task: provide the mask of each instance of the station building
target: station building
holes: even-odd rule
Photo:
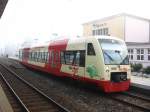
[[[91,21],[83,24],[83,36],[87,37],[90,36],[106,35],[113,36],[117,37],[124,40],[126,42],[128,49],[130,63],[139,63],[143,64],[143,67],[150,66],[150,20],[145,18],[140,17],[124,13],[116,15],[115,15],[97,20]]]

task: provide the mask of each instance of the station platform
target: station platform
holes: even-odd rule
[[[0,85],[0,112],[13,112],[13,110],[4,92],[2,87]]]
[[[150,91],[150,78],[141,77],[137,76],[131,76],[131,86],[144,89]]]

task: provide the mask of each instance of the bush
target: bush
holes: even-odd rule
[[[150,66],[149,66],[145,68],[144,68],[143,72],[147,74],[150,74]]]
[[[131,70],[134,72],[140,72],[143,67],[142,64],[131,64]]]

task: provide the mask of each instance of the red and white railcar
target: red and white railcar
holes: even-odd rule
[[[70,77],[74,79],[85,81],[92,83],[94,83],[102,89],[103,91],[108,92],[114,92],[125,91],[129,88],[130,82],[130,76],[131,72],[130,71],[130,67],[127,54],[127,49],[125,43],[121,40],[117,38],[108,36],[100,36],[98,37],[81,38],[61,39],[51,41],[47,44],[41,46],[28,48],[24,48],[19,50],[19,59],[24,65],[43,71],[59,76],[63,77],[65,76]]]

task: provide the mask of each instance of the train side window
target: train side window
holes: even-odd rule
[[[88,43],[87,48],[87,55],[95,55],[95,51],[92,43]]]
[[[38,52],[36,52],[36,54],[35,61],[38,62]]]
[[[37,52],[35,52],[34,55],[34,61],[36,61],[37,56]]]
[[[46,62],[47,58],[47,52],[44,52],[44,62]]]
[[[35,58],[35,53],[33,52],[32,56],[33,54],[33,62]]]
[[[46,64],[47,56],[47,52],[44,52],[44,61]]]
[[[19,54],[19,58],[22,59],[22,51],[20,51]]]
[[[51,63],[53,66],[54,62],[54,51],[51,51]]]
[[[42,62],[44,62],[44,57],[45,59],[44,53],[43,51],[42,54]]]
[[[85,67],[85,50],[81,51],[80,52],[80,60],[79,64],[81,67]]]
[[[58,64],[59,60],[59,52],[56,51],[55,56],[55,60]]]
[[[85,50],[81,50],[79,51],[74,51],[76,55],[75,54],[75,59],[74,63],[76,66],[85,67]]]
[[[42,51],[40,54],[40,62],[42,62]]]
[[[31,60],[31,51],[29,54],[29,60]]]
[[[47,54],[46,62],[49,63],[49,57],[50,53],[48,51]]]
[[[32,61],[34,61],[34,51],[32,54]]]
[[[65,58],[66,64],[72,65],[73,63],[73,61],[75,57],[75,55],[73,51],[66,51],[65,54]]]
[[[40,59],[40,51],[38,53],[37,60],[39,63]]]
[[[45,56],[46,55],[44,51],[43,53],[43,62],[44,64],[46,59]]]
[[[39,52],[38,55],[38,62],[40,62],[41,58],[41,52]]]
[[[76,51],[78,52],[75,52],[75,57],[74,64],[77,66],[79,66],[80,60],[80,51]]]
[[[60,55],[61,64],[65,64],[65,53],[66,52],[62,51],[61,50]]]
[[[43,52],[41,52],[41,62],[43,62]]]

